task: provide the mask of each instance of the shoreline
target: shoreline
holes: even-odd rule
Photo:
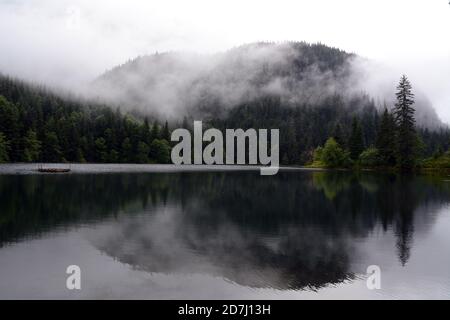
[[[11,174],[39,174],[48,175],[77,174],[90,173],[94,174],[101,173],[161,173],[184,172],[215,172],[238,171],[259,171],[262,166],[248,165],[199,165],[149,164],[117,163],[0,163],[0,175]],[[366,168],[359,167],[357,168],[333,168],[305,166],[280,166],[279,171],[336,171],[361,172],[401,173],[400,169],[392,168]],[[412,174],[450,174],[450,168],[417,168],[407,173]],[[70,167],[70,171],[53,173],[43,172],[39,172],[38,167],[43,166],[60,169]]]

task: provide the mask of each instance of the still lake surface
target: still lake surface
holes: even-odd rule
[[[73,165],[70,174],[37,174],[35,165],[19,164],[15,165],[0,165],[0,299],[24,298],[99,299],[326,299],[360,299],[425,298],[450,299],[450,176],[405,176],[365,172],[359,173],[294,169],[282,170],[275,176],[261,176],[258,169],[214,167],[210,168],[139,165]],[[81,269],[81,290],[67,290],[66,285],[66,267],[77,264]],[[378,265],[381,269],[381,290],[369,290],[366,285],[368,265]]]

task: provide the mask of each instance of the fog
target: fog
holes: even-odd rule
[[[210,54],[198,54],[182,52],[155,54],[136,58],[107,72],[97,79],[85,93],[130,110],[139,110],[145,114],[157,115],[162,118],[180,120],[185,114],[197,119],[204,119],[220,117],[231,107],[270,96],[279,98],[283,106],[322,106],[332,96],[338,94],[343,98],[342,103],[354,112],[358,112],[373,99],[378,108],[393,108],[395,101],[395,91],[399,78],[399,74],[383,65],[362,57],[324,46],[295,42],[264,42],[248,44],[218,53]],[[416,98],[416,118],[419,126],[430,128],[438,128],[441,124],[431,103],[421,88],[414,87]]]
[[[214,54],[197,54],[181,52],[159,54],[140,57],[122,66],[117,67],[96,80],[88,94],[108,99],[112,103],[117,102],[122,105],[150,112],[155,111],[165,117],[189,113],[196,109],[202,111],[202,107],[219,106],[219,111],[263,96],[274,95],[280,96],[287,103],[304,103],[310,105],[318,104],[322,99],[336,92],[344,92],[350,84],[345,77],[351,70],[351,61],[345,62],[335,70],[320,70],[319,64],[314,62],[299,71],[294,66],[296,60],[304,54],[312,55],[309,49],[302,44],[285,43],[256,43],[242,46]]]
[[[272,41],[279,42],[287,40],[319,42],[356,53],[382,67],[371,72],[373,64],[363,72],[367,75],[359,83],[375,96],[385,88],[392,88],[401,74],[406,73],[410,78],[414,87],[426,95],[444,121],[450,123],[450,58],[450,43],[447,39],[450,28],[450,7],[447,0],[428,1],[424,0],[372,1],[343,0],[297,1],[240,1],[234,0],[217,2],[205,1],[137,1],[39,0],[35,1],[12,0],[0,2],[0,72],[51,85],[77,90],[89,83],[104,71],[135,57],[156,52],[183,51],[205,54],[220,52],[239,45],[259,41]],[[279,83],[273,83],[274,88],[279,88]],[[382,93],[378,99],[385,99]]]

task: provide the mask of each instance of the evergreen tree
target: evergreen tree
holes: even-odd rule
[[[341,147],[345,147],[345,141],[343,132],[342,127],[340,123],[337,123],[334,128],[331,136]]]
[[[51,131],[45,134],[45,138],[43,142],[42,149],[42,160],[46,162],[59,162],[63,160],[58,138],[55,132]]]
[[[137,161],[139,163],[148,163],[149,161],[149,147],[146,143],[141,141],[141,142],[138,143]]]
[[[122,151],[121,162],[130,163],[132,162],[133,158],[133,150],[130,138],[126,137],[128,138],[125,138],[121,145]]]
[[[119,152],[113,149],[111,150],[110,151],[108,157],[108,162],[111,163],[118,163],[120,158],[120,156]]]
[[[0,130],[3,134],[2,154],[7,155],[8,161],[61,161],[92,162],[99,161],[118,162],[142,162],[143,141],[150,149],[154,139],[166,140],[169,126],[164,123],[160,127],[153,117],[150,122],[153,126],[136,111],[133,115],[121,113],[119,107],[113,110],[108,106],[87,100],[81,101],[72,98],[62,97],[49,90],[0,75]],[[378,119],[382,120],[372,99],[363,96],[344,100],[343,95],[337,94],[330,97],[325,97],[314,105],[291,102],[281,103],[278,97],[259,97],[241,104],[227,108],[227,112],[210,114],[204,113],[206,126],[220,129],[231,128],[280,128],[280,155],[285,163],[306,163],[312,160],[314,148],[324,142],[330,136],[334,136],[343,148],[350,148],[347,137],[353,131],[344,126],[352,122],[353,114],[347,110],[358,112],[358,117],[363,133],[364,145],[377,145],[389,165],[394,165],[392,155],[395,151],[396,159],[398,153],[397,142],[393,148],[388,144],[398,140],[392,132],[398,130],[390,129],[382,130]],[[450,147],[450,130],[446,128],[435,130],[427,130],[419,128],[417,130],[425,145],[424,156],[429,158],[440,148],[445,151]],[[179,125],[192,131],[192,117],[184,117],[180,116]],[[157,162],[152,153],[149,149],[149,162]],[[391,114],[391,128],[396,127]],[[101,138],[105,140],[106,148],[104,148]],[[36,135],[29,134],[31,129]],[[41,142],[40,153],[38,146]]]
[[[152,159],[153,159],[158,163],[169,163],[170,159],[170,147],[167,141],[162,139],[154,139],[150,146],[150,152]]]
[[[161,133],[161,138],[166,140],[167,142],[171,141],[170,132],[168,124],[168,121],[165,121],[165,123]]]
[[[359,122],[356,117],[353,120],[352,124],[352,128],[348,144],[350,153],[350,156],[352,160],[357,160],[364,149],[363,135],[361,126]]]
[[[187,129],[189,130],[191,129],[187,118],[188,117],[184,116],[183,119],[181,126],[181,128]]]
[[[141,138],[144,143],[149,144],[151,143],[150,131],[150,127],[148,119],[148,117],[145,117],[144,119],[144,123],[143,125]]]
[[[402,169],[408,170],[414,167],[416,161],[418,140],[417,139],[417,135],[415,129],[415,120],[414,116],[415,110],[412,106],[414,103],[414,96],[410,82],[404,74],[400,80],[397,90],[396,96],[397,100],[394,111],[394,115],[397,128],[397,136],[396,157],[398,166]]]
[[[20,134],[19,111],[17,105],[8,101],[4,97],[0,95],[0,130],[5,136],[6,141],[8,141],[9,145],[9,150],[8,152],[10,161],[20,161],[21,157],[21,143]]]
[[[8,156],[9,144],[7,140],[6,142],[6,138],[4,134],[0,132],[0,163],[9,161],[9,154]]]
[[[152,126],[151,135],[151,140],[158,139],[160,138],[160,128],[158,122],[155,120]]]
[[[106,142],[104,138],[102,137],[95,139],[96,160],[96,161],[101,162],[107,162],[108,160],[108,155]]]
[[[396,163],[396,142],[396,127],[394,118],[392,114],[385,108],[383,113],[378,131],[376,142],[376,146],[379,152],[380,164],[386,166],[394,166]]]
[[[26,162],[34,162],[39,160],[39,158],[41,150],[41,142],[37,139],[37,135],[34,131],[30,129],[27,133],[25,137],[23,139],[23,158],[22,160]]]

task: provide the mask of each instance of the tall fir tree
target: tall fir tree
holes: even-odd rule
[[[357,160],[364,149],[364,145],[362,129],[360,124],[357,118],[355,117],[352,122],[352,128],[348,144],[350,153],[350,156],[352,160]]]
[[[159,139],[160,137],[160,128],[158,122],[155,120],[152,126],[151,133],[151,141],[153,141],[155,139]]]
[[[24,138],[23,139],[23,161],[28,162],[34,162],[38,160],[40,155],[41,147],[41,142],[37,139],[37,135],[32,129],[28,130]]]
[[[415,110],[412,106],[414,103],[414,95],[412,92],[412,87],[409,81],[405,75],[403,75],[397,87],[396,97],[397,99],[394,110],[394,117],[397,128],[396,143],[396,151],[397,165],[404,170],[410,170],[415,166],[417,154],[418,139],[415,128],[415,117],[414,119]]]
[[[394,116],[390,113],[386,107],[385,107],[378,130],[376,142],[376,146],[379,152],[380,159],[381,165],[386,166],[395,166],[396,162],[396,128]]]
[[[0,163],[9,161],[9,153],[8,155],[9,148],[9,144],[4,134],[0,132]]]
[[[165,123],[161,133],[161,138],[167,140],[165,141],[169,142],[171,141],[170,132],[168,124],[168,121],[165,121]]]
[[[150,135],[150,127],[149,122],[147,117],[145,117],[142,129],[142,141],[146,143],[148,146],[151,142]]]
[[[343,131],[340,123],[337,123],[334,128],[331,136],[341,147],[345,147],[345,141]]]

